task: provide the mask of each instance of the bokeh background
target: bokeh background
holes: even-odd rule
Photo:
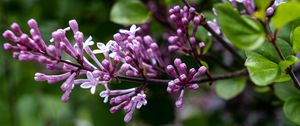
[[[201,86],[201,89],[195,92],[187,92],[184,108],[175,110],[174,106],[174,102],[170,96],[166,94],[164,86],[153,86],[149,87],[148,104],[135,114],[133,121],[128,124],[123,123],[124,113],[109,114],[109,104],[103,104],[103,100],[97,95],[91,95],[88,90],[77,88],[72,92],[69,102],[64,103],[59,100],[62,93],[60,89],[60,84],[49,85],[44,82],[36,82],[33,78],[36,71],[44,72],[43,66],[33,62],[19,62],[11,57],[11,52],[3,51],[2,43],[7,41],[0,37],[1,44],[0,55],[0,125],[3,126],[105,126],[115,126],[130,125],[134,126],[149,125],[165,125],[204,126],[261,125],[267,125],[271,126],[278,125],[294,125],[283,116],[280,106],[282,103],[271,93],[258,93],[252,88],[247,88],[245,92],[232,100],[226,101],[218,97],[214,91],[213,87],[207,86]],[[115,0],[0,0],[0,33],[9,28],[11,23],[18,22],[24,31],[28,31],[27,22],[30,18],[35,18],[39,23],[43,35],[46,40],[50,39],[51,32],[59,28],[63,28],[67,26],[70,19],[76,19],[79,24],[80,29],[86,36],[91,35],[96,40],[105,42],[111,39],[113,34],[123,27],[110,21],[109,14]],[[214,2],[220,2],[217,0],[192,0],[192,3],[196,5],[197,9],[206,10],[210,9]],[[154,21],[150,24],[152,33],[160,43],[166,42],[162,37],[163,29]],[[156,2],[164,2],[168,6],[181,2],[174,0],[158,0]]]

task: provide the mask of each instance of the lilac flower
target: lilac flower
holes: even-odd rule
[[[208,24],[219,36],[221,33],[220,27],[216,20],[216,19],[211,20],[213,21],[207,21]],[[211,36],[211,33],[208,33],[209,36]]]
[[[92,37],[90,35],[87,40],[86,38],[86,40],[83,44],[83,48],[87,48],[89,46],[95,45],[94,44],[93,40],[92,42]]]
[[[93,74],[91,74],[93,73],[88,71],[86,74],[88,81],[81,84],[80,87],[83,88],[87,89],[90,88],[91,94],[94,94],[96,90],[96,88],[98,84],[99,83],[97,78],[95,78]]]
[[[119,30],[120,33],[126,34],[130,36],[135,36],[135,33],[141,29],[142,28],[135,26],[137,25],[132,25],[130,28],[130,30],[122,29]]]
[[[97,43],[97,46],[99,49],[93,51],[94,54],[105,53],[109,52],[110,50],[111,45],[117,43],[114,41],[110,40],[106,45],[102,43],[101,42]]]
[[[84,42],[83,46],[84,44],[84,49],[85,51],[93,60],[98,66],[100,69],[104,69],[102,65],[95,55],[94,54],[92,50],[91,50],[89,46],[93,45],[95,43],[92,41],[92,37],[91,36]],[[91,66],[96,69],[98,68],[96,67],[89,62],[85,57],[84,60],[84,61]]]
[[[169,10],[169,15],[170,21],[175,24],[176,24],[177,27],[177,31],[176,29],[177,34],[168,37],[169,44],[168,49],[170,52],[177,51],[195,55],[197,57],[201,56],[200,55],[197,51],[199,47],[197,47],[196,34],[197,30],[198,32],[198,27],[201,21],[200,17],[198,16],[194,16],[196,11],[195,8],[191,7],[184,6],[182,10],[179,6],[175,6]],[[190,24],[194,24],[193,25],[192,33],[189,33],[190,29]]]
[[[110,48],[113,54],[116,56],[120,57],[120,61],[129,65],[126,66],[128,66],[126,70],[124,69],[127,76],[138,76],[153,77],[157,77],[158,73],[156,68],[159,67],[163,67],[164,63],[161,57],[161,53],[160,52],[159,47],[150,36],[144,36],[134,35],[135,31],[139,30],[141,28],[136,28],[136,25],[132,25],[130,31],[124,32],[126,31],[122,30],[118,33],[114,35],[114,41],[117,43],[113,43]],[[143,73],[144,69],[148,72],[147,73]]]
[[[176,107],[182,107],[183,101],[184,89],[188,88],[194,90],[195,90],[199,87],[198,84],[191,82],[200,76],[202,74],[206,72],[206,67],[203,66],[198,69],[198,71],[197,71],[193,68],[191,68],[187,73],[187,67],[185,63],[181,63],[183,62],[179,59],[177,58],[174,60],[174,64],[178,72],[177,73],[173,65],[168,65],[167,68],[168,73],[176,79],[174,79],[168,82],[168,85],[167,90],[170,94],[179,93],[179,96],[176,101]]]

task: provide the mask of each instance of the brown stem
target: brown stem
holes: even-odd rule
[[[199,13],[195,11],[195,16],[199,16],[201,20],[200,24],[209,32],[210,32],[215,39],[220,42],[222,46],[230,52],[233,56],[237,58],[238,61],[242,64],[244,64],[244,60],[238,53],[234,48],[227,44],[228,43],[224,38],[219,35],[207,24],[205,15]],[[181,0],[186,6],[191,7],[191,6],[187,0]]]
[[[286,60],[285,59],[284,55],[282,53],[277,44],[277,36],[278,30],[275,30],[274,34],[272,34],[272,30],[271,32],[270,28],[268,24],[268,21],[265,22],[261,21],[261,22],[264,26],[266,33],[267,31],[267,36],[269,40],[269,41],[273,46],[276,52],[282,61]],[[293,71],[291,66],[289,66],[286,70],[286,72],[291,78],[293,82],[295,87],[299,89],[300,89],[300,84],[294,72]]]
[[[221,80],[223,80],[235,77],[244,76],[248,75],[247,71],[245,70],[247,69],[242,69],[244,70],[241,70],[230,73],[215,75],[210,78],[206,77],[207,78],[198,79],[190,82],[193,83],[200,83],[198,84],[202,83],[214,81]],[[121,76],[117,76],[119,77],[115,77],[122,80],[137,82],[144,82],[144,79],[143,78],[133,77]],[[158,79],[147,79],[147,83],[156,84],[162,84],[164,85],[169,84],[167,83],[172,80],[167,79],[166,80]]]
[[[226,49],[235,57],[236,57],[239,62],[243,64],[244,63],[244,59],[237,53],[239,52],[236,52],[236,50],[232,48],[224,38],[219,35],[208,25],[206,21],[202,21],[201,25],[209,32],[210,32],[215,39]]]

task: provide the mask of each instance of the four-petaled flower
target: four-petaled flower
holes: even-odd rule
[[[132,99],[132,101],[136,103],[136,108],[139,109],[144,105],[144,107],[147,103],[146,96],[143,92],[138,94],[136,95],[138,96],[134,96]]]
[[[102,102],[107,103],[108,102],[109,94],[110,90],[109,89],[105,89],[107,90],[100,92],[99,96],[100,94],[100,97],[104,98],[104,101]]]
[[[130,28],[130,30],[120,29],[119,32],[124,34],[128,34],[130,36],[135,36],[135,33],[141,29],[142,28],[135,26],[137,25],[132,25]]]
[[[90,35],[87,40],[86,38],[86,40],[83,44],[83,48],[87,48],[85,47],[90,46],[94,45],[94,41],[93,43],[92,38]]]
[[[94,54],[105,53],[109,52],[110,50],[111,45],[115,44],[116,42],[112,40],[111,40],[105,45],[106,44],[99,42],[98,44],[97,42],[97,47],[100,48],[93,51]]]
[[[90,88],[91,94],[95,94],[96,88],[99,83],[97,79],[97,77],[96,79],[90,71],[89,70],[86,74],[88,81],[81,84],[80,87],[86,89]]]

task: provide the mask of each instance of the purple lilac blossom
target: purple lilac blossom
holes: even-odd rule
[[[36,61],[45,65],[48,70],[62,72],[61,74],[53,75],[48,75],[44,73],[36,73],[34,79],[37,81],[46,81],[50,84],[64,81],[61,85],[60,89],[64,92],[60,99],[65,102],[69,100],[72,90],[79,84],[81,88],[90,89],[91,94],[95,94],[98,86],[103,86],[106,88],[99,95],[104,98],[104,102],[108,102],[108,96],[117,96],[110,99],[110,104],[115,106],[109,110],[114,113],[123,108],[126,113],[127,113],[124,118],[125,123],[131,120],[133,113],[136,108],[138,109],[147,104],[146,97],[143,86],[119,90],[110,90],[108,84],[115,78],[123,74],[130,76],[137,76],[147,78],[158,77],[158,68],[162,69],[164,65],[159,47],[155,41],[148,35],[143,36],[135,34],[142,29],[133,24],[129,30],[121,29],[118,33],[113,36],[115,40],[111,40],[106,44],[99,42],[97,44],[98,49],[92,50],[89,46],[95,45],[90,35],[85,41],[83,33],[79,31],[77,22],[74,20],[69,20],[69,27],[57,30],[52,33],[52,38],[48,41],[52,42],[47,46],[41,35],[37,22],[33,19],[28,21],[28,25],[30,29],[30,35],[25,34],[17,23],[13,23],[11,26],[11,30],[7,30],[3,33],[3,37],[15,43],[15,45],[8,43],[4,43],[4,49],[7,50],[13,51],[13,57],[22,61]],[[75,42],[72,44],[70,39],[66,35],[68,31],[72,31]],[[101,54],[105,58],[101,61],[95,56]],[[64,59],[63,54],[69,55],[72,59]],[[93,62],[88,61],[90,58]]]
[[[115,42],[111,45],[110,50],[113,52],[110,54],[116,55],[120,57],[120,61],[125,65],[122,70],[124,70],[127,76],[141,76],[153,78],[158,76],[158,73],[157,68],[163,68],[164,64],[159,47],[156,42],[152,39],[152,37],[148,35],[144,36],[136,35],[136,34],[140,29],[141,28],[134,26],[136,25],[132,25],[130,29],[131,30],[125,30],[121,29],[118,34],[117,32],[113,37]],[[148,71],[146,73],[142,72],[144,71]]]
[[[177,108],[182,107],[183,103],[183,98],[184,92],[186,88],[190,89],[195,90],[199,87],[197,83],[193,83],[192,81],[199,77],[201,75],[207,71],[206,67],[202,66],[197,70],[194,68],[189,69],[189,71],[187,71],[187,67],[185,63],[181,63],[183,62],[179,59],[177,57],[174,61],[174,63],[175,67],[172,65],[168,65],[167,67],[167,71],[171,76],[176,78],[168,82],[167,92],[168,92],[171,94],[179,93],[179,95],[175,104]],[[176,67],[176,70],[175,68]],[[176,72],[177,71],[179,72]]]
[[[87,74],[87,69],[92,71],[95,69],[86,59],[83,54],[84,37],[83,33],[78,30],[78,23],[74,20],[69,21],[69,27],[62,29],[57,30],[52,33],[51,44],[47,46],[44,40],[41,35],[37,22],[33,19],[28,20],[28,25],[30,29],[30,35],[28,35],[22,31],[20,27],[16,22],[11,25],[11,30],[7,30],[3,33],[3,37],[17,44],[15,46],[8,43],[4,43],[4,49],[13,51],[13,57],[22,61],[28,61],[30,60],[39,62],[45,65],[48,70],[59,71],[63,72],[63,74],[55,75],[49,75],[42,73],[36,73],[34,79],[37,81],[48,81],[49,84],[54,83],[65,80],[61,86],[61,88],[65,93],[61,96],[62,101],[67,101],[71,92],[74,88],[77,83],[76,77]],[[71,30],[74,35],[73,37],[76,43],[73,46],[70,41],[66,36],[66,32]],[[64,53],[68,55],[78,62],[72,62],[68,60],[65,60],[61,57]],[[84,69],[79,69],[72,64],[82,64],[84,67]],[[86,82],[92,79],[88,79]]]
[[[134,88],[119,90],[110,90],[107,88],[106,90],[101,92],[100,95],[100,96],[104,98],[104,103],[108,102],[109,95],[110,96],[116,96],[112,98],[111,98],[109,102],[113,106],[110,110],[111,113],[115,113],[122,109],[126,112],[124,119],[125,122],[129,122],[132,119],[133,113],[136,108],[139,109],[144,105],[144,106],[147,104],[146,95],[145,95],[143,90],[138,91],[138,88]]]
[[[171,22],[175,24],[176,24],[177,28],[176,32],[177,34],[168,37],[169,44],[168,49],[171,52],[176,51],[180,51],[185,53],[189,53],[193,51],[191,50],[195,50],[197,51],[197,47],[198,48],[195,35],[198,30],[198,26],[199,26],[201,20],[199,16],[194,16],[195,14],[195,8],[191,7],[184,6],[182,10],[180,7],[181,6],[175,6],[169,10],[169,17]],[[192,32],[191,34],[189,33],[190,29],[190,24],[193,24]],[[199,52],[197,52],[196,51],[195,55],[199,56]]]

